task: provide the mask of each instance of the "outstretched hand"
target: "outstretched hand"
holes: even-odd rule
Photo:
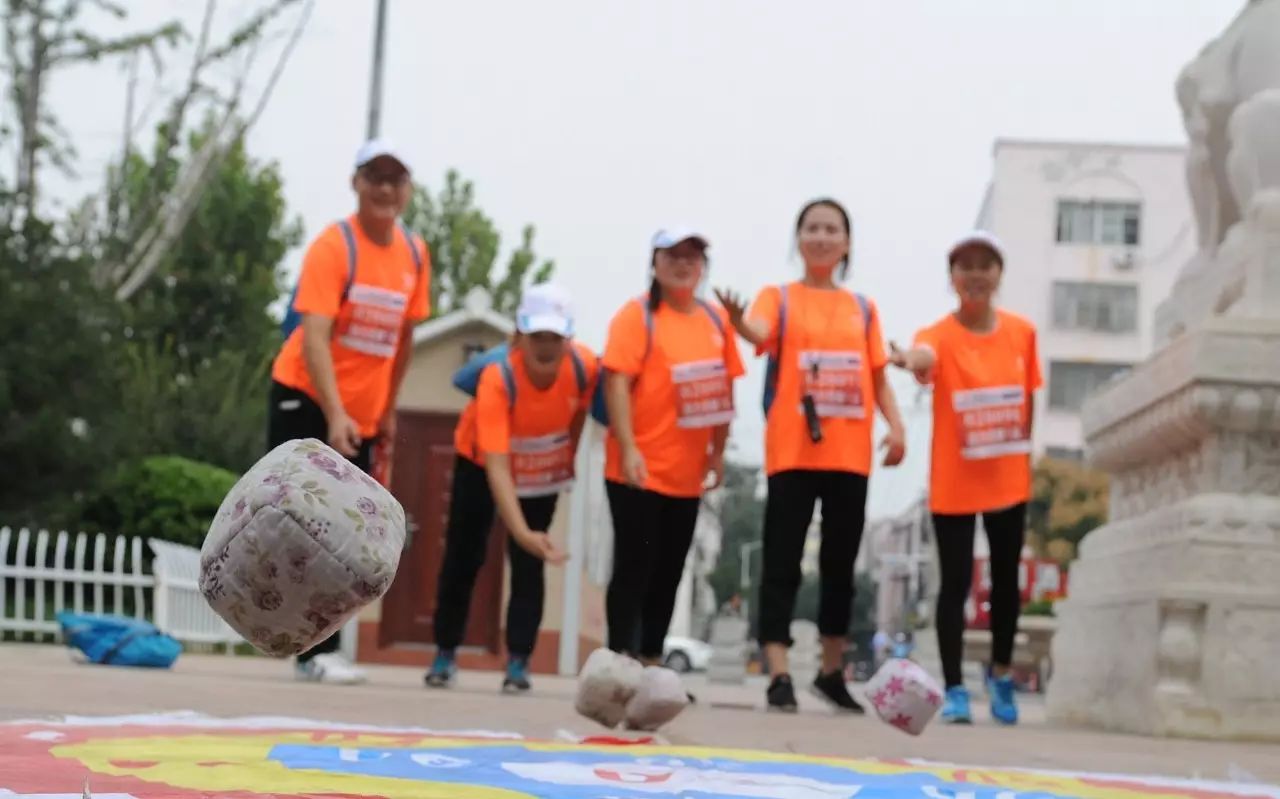
[[[900,368],[906,368],[907,364],[907,355],[898,347],[897,343],[890,340],[888,358],[890,363]]]
[[[746,311],[746,304],[742,297],[730,289],[714,289],[715,295],[728,314],[730,323],[736,328],[741,327]]]

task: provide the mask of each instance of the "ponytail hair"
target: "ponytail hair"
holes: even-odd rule
[[[651,257],[651,272],[652,274],[647,301],[650,312],[656,312],[661,302],[661,286],[656,276],[656,250]]]

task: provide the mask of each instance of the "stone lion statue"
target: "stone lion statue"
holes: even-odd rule
[[[1207,314],[1225,312],[1280,278],[1257,273],[1269,268],[1258,260],[1257,243],[1273,240],[1280,232],[1280,0],[1250,0],[1221,35],[1207,44],[1177,77],[1176,94],[1189,140],[1186,173],[1196,224],[1198,252],[1181,270],[1170,302],[1159,312],[1157,324],[1167,339]],[[1280,269],[1272,256],[1270,270]]]

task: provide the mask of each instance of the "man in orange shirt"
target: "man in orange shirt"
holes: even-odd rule
[[[410,170],[404,158],[386,141],[370,140],[358,150],[351,184],[357,196],[356,213],[328,227],[309,245],[285,324],[287,338],[273,365],[268,424],[268,449],[290,440],[310,437],[324,441],[367,473],[370,469],[370,453],[379,436],[393,437],[396,399],[412,347],[412,329],[429,314],[430,259],[425,244],[399,221],[411,194]],[[364,679],[360,672],[336,654],[340,639],[336,634],[297,658],[297,672],[300,679],[337,683],[354,683]]]

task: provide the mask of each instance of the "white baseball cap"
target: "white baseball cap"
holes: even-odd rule
[[[574,317],[571,299],[565,290],[553,284],[544,283],[531,286],[524,291],[516,315],[516,326],[518,331],[524,334],[540,332],[550,332],[566,338],[571,337],[574,332]]]
[[[656,250],[671,248],[685,241],[696,241],[701,244],[704,249],[710,246],[706,237],[692,228],[683,226],[660,229],[653,236],[651,242],[652,248]]]
[[[948,264],[952,261],[960,250],[968,246],[976,245],[985,246],[994,252],[1002,266],[1004,262],[1004,247],[1000,240],[993,234],[984,230],[974,230],[957,240],[950,249],[948,255]]]
[[[400,150],[392,144],[389,140],[381,138],[374,138],[363,143],[356,153],[355,166],[357,170],[379,157],[387,157],[393,159],[403,167],[406,172],[411,172],[408,162],[403,156]]]

